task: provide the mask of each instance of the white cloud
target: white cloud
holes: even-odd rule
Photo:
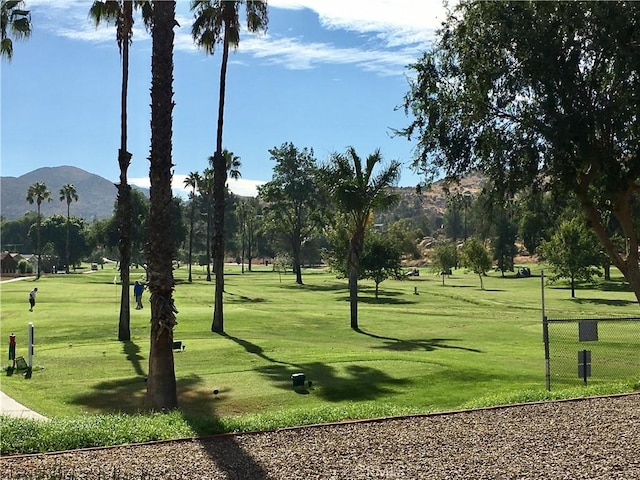
[[[353,64],[367,71],[372,71],[382,75],[404,75],[404,66],[414,61],[418,53],[427,47],[435,30],[444,19],[445,9],[440,0],[269,0],[269,9],[309,9],[317,15],[320,23],[326,30],[342,30],[361,34],[363,45],[356,47],[344,47],[327,42],[308,42],[303,39],[266,35],[248,35],[240,44],[239,52],[290,69],[310,69],[325,64]],[[98,43],[115,42],[114,26],[103,25],[98,28],[87,18],[91,2],[86,0],[28,0],[34,23],[40,28],[52,31],[58,35],[77,40]],[[192,40],[190,31],[192,16],[188,9],[188,2],[178,2],[176,17],[180,27],[175,30],[175,50],[197,52]],[[138,16],[134,29],[134,42],[148,42],[150,37]]]
[[[257,187],[267,182],[264,181],[256,180],[249,180],[240,178],[242,179],[229,179],[228,181],[229,189],[235,194],[241,196],[249,196],[253,197],[257,196]],[[172,188],[174,195],[178,196],[184,199],[188,198],[191,189],[184,186],[184,181],[187,175],[179,174],[174,174],[172,180]],[[129,178],[129,183],[136,186],[149,189],[150,187],[150,179],[147,177],[138,177],[134,178]]]
[[[368,71],[373,71],[383,74],[395,74],[402,73],[402,68],[416,59],[413,50],[397,50],[393,51],[374,49],[365,50],[358,48],[340,48],[327,43],[306,43],[297,39],[289,38],[261,38],[257,37],[246,40],[242,46],[243,50],[257,58],[264,59],[274,64],[278,64],[290,69],[310,69],[322,64],[355,64]]]
[[[277,8],[296,9],[307,8],[317,13],[322,25],[330,29],[339,29],[376,35],[386,41],[389,46],[397,46],[416,43],[423,44],[429,41],[434,31],[445,18],[445,8],[441,0],[287,0],[269,0],[269,6]]]

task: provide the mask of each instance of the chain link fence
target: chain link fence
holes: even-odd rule
[[[556,388],[564,388],[585,384],[621,382],[640,378],[640,317],[584,318],[548,318],[544,316],[543,321],[543,334],[545,346],[546,374],[546,388],[551,391],[551,384]]]

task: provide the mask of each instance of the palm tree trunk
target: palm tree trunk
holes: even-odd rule
[[[209,282],[211,281],[211,220],[212,214],[211,210],[210,199],[207,199],[207,223],[206,246],[206,260],[207,264],[206,269],[207,274],[206,277],[206,281]]]
[[[188,282],[192,284],[192,262],[193,240],[194,221],[195,209],[195,189],[191,199],[192,203],[191,205],[190,224],[189,243],[188,264],[189,262],[188,269]]]
[[[149,224],[149,289],[151,293],[151,320],[149,369],[147,384],[146,405],[148,409],[157,411],[177,408],[178,404],[173,352],[173,330],[176,324],[176,311],[172,295],[175,284],[173,277],[172,261],[174,253],[174,221],[171,183],[172,169],[173,48],[175,17],[175,1],[153,1],[152,70],[151,103],[152,108],[151,131],[150,177],[151,185],[150,193],[151,201]]]
[[[41,203],[38,199],[37,205],[38,209],[37,226],[37,279],[40,279],[41,273]]]
[[[351,328],[358,331],[358,281],[360,260],[364,246],[364,228],[358,228],[351,240],[349,255],[349,291]]]
[[[123,342],[130,341],[130,274],[129,269],[131,261],[131,188],[128,184],[127,171],[130,164],[132,155],[127,151],[127,104],[128,82],[129,44],[128,32],[131,28],[132,8],[132,1],[125,1],[124,6],[125,38],[122,49],[122,75],[121,98],[121,143],[118,155],[118,161],[120,169],[120,182],[117,186],[118,192],[118,203],[117,207],[120,235],[119,241],[121,284],[122,285],[118,334],[118,340]]]
[[[216,147],[213,163],[214,175],[214,234],[213,243],[215,286],[214,309],[212,328],[213,332],[224,333],[223,303],[224,281],[224,217],[226,174],[226,161],[222,152],[222,145],[226,76],[229,48],[229,25],[225,22],[225,29],[220,77],[219,105],[218,112]]]
[[[66,265],[65,270],[66,274],[69,274],[70,248],[70,203],[68,200],[67,205],[67,211],[66,234]]]

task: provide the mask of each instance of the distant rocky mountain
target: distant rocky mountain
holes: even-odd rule
[[[71,204],[71,215],[82,218],[89,222],[111,217],[113,213],[117,194],[116,186],[109,180],[76,167],[66,166],[40,168],[19,177],[0,177],[0,213],[6,220],[15,220],[30,211],[35,212],[37,207],[28,203],[26,199],[28,187],[37,182],[44,182],[51,193],[51,201],[42,205],[43,217],[48,217],[54,214],[66,215],[66,202],[59,201],[59,190],[64,184],[73,183],[78,193],[79,200]],[[390,210],[376,215],[375,222],[386,224],[402,218],[412,218],[418,223],[426,222],[433,223],[433,219],[441,217],[446,209],[446,197],[442,180],[424,188],[418,196],[414,187],[399,187],[395,190],[400,196],[400,203]],[[482,177],[478,175],[470,175],[461,180],[460,185],[451,188],[462,193],[468,192],[476,197],[482,187]],[[138,188],[148,197],[149,193],[148,189]]]
[[[42,206],[42,213],[45,218],[55,214],[67,215],[67,203],[59,200],[59,192],[62,186],[69,183],[74,185],[78,194],[79,200],[71,204],[71,215],[82,218],[89,222],[107,218],[113,215],[117,194],[117,190],[114,183],[102,177],[73,166],[61,166],[57,167],[44,167],[25,174],[19,177],[0,177],[0,213],[6,220],[15,220],[30,211],[36,211],[37,207],[28,203],[26,199],[28,188],[36,182],[44,182],[51,193],[51,202],[45,202]],[[140,189],[148,196],[148,189]]]
[[[375,222],[382,224],[389,224],[404,218],[413,219],[415,225],[425,226],[430,223],[432,228],[441,223],[443,215],[447,208],[447,195],[445,189],[445,182],[441,180],[422,188],[418,194],[416,187],[400,187],[393,189],[400,197],[399,204],[385,212],[376,213]],[[460,184],[448,186],[451,194],[468,195],[477,198],[483,187],[484,181],[482,176],[477,174],[470,174],[460,180]]]

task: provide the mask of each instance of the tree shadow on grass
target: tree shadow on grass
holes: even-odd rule
[[[264,352],[263,348],[255,344],[243,339],[236,337],[230,335],[226,333],[222,333],[219,335],[230,340],[231,340],[244,348],[247,353],[255,355],[271,363],[275,363],[286,364],[286,362],[282,362],[268,356]]]
[[[132,341],[128,341],[123,343],[123,351],[126,355],[127,360],[131,362],[134,369],[136,375],[143,376],[145,375],[145,371],[143,370],[141,360],[145,359],[139,354],[141,350],[137,344]]]
[[[365,366],[353,364],[345,366],[344,373],[339,373],[335,367],[319,362],[312,363],[271,365],[255,368],[258,372],[268,378],[278,388],[290,391],[294,390],[291,375],[295,373],[304,373],[307,381],[312,381],[311,387],[296,390],[300,393],[312,393],[329,402],[374,400],[394,392],[394,388],[406,388],[409,382],[408,380],[394,378],[381,370]]]
[[[224,432],[224,426],[216,413],[216,399],[213,393],[195,387],[203,382],[197,374],[177,380],[178,402],[184,421],[190,426],[197,436],[213,435]],[[219,468],[228,474],[229,478],[266,478],[266,473],[259,463],[241,447],[233,436],[210,437],[204,445],[206,453]],[[88,406],[95,410],[99,403],[103,406],[97,409],[102,412],[114,412],[137,413],[143,410],[146,383],[142,382],[143,387],[133,388],[129,380],[124,380],[120,382],[104,382],[96,386],[92,394],[77,397],[75,403]],[[240,464],[243,475],[238,477]],[[104,401],[109,402],[109,408],[104,405]],[[118,405],[118,410],[113,409],[113,405]],[[135,383],[139,385],[139,379],[134,379]]]
[[[364,304],[397,305],[403,305],[414,304],[418,303],[417,301],[400,298],[390,298],[385,294],[381,294],[376,300],[375,296],[369,297],[358,297],[358,302]],[[345,300],[347,301],[350,299],[346,296]]]
[[[266,302],[266,299],[262,297],[248,297],[244,295],[237,295],[231,292],[225,291],[225,294],[229,296],[226,302],[233,304],[252,303],[259,303]]]
[[[588,304],[605,305],[615,307],[622,307],[634,305],[638,305],[638,302],[633,300],[609,299],[585,298],[574,298],[570,301],[581,304]]]
[[[115,413],[120,412],[132,414],[144,411],[144,403],[147,386],[144,375],[116,380],[104,381],[93,385],[89,391],[78,394],[72,398],[70,403],[82,406],[92,413]],[[214,411],[212,407],[212,396],[194,388],[202,382],[201,378],[195,374],[191,376],[177,379],[177,388],[179,396],[179,405],[187,411],[202,413],[213,415]]]
[[[361,334],[377,339],[383,340],[382,345],[374,346],[374,348],[383,349],[393,351],[418,351],[416,350],[432,351],[438,349],[451,349],[462,350],[475,353],[482,353],[482,351],[477,349],[450,345],[444,342],[452,342],[456,339],[440,339],[442,338],[408,340],[391,337],[382,336],[370,333],[358,328],[354,330]]]
[[[295,283],[291,284],[284,284],[279,288],[294,290],[306,290],[316,292],[331,292],[344,291],[348,289],[345,283],[335,282],[330,284],[314,285],[310,285],[306,284],[302,285],[299,285]]]
[[[297,364],[278,360],[265,354],[263,348],[251,342],[223,333],[222,336],[231,340],[241,346],[249,353],[257,356],[270,363],[270,365],[255,368],[258,372],[274,383],[278,388],[291,391],[293,386],[291,374],[303,372],[308,380],[312,381],[312,392],[328,401],[335,402],[346,400],[372,400],[391,392],[393,386],[403,386],[407,381],[395,379],[378,369],[356,365],[348,365],[343,375],[339,375],[335,368],[326,364],[319,362]],[[299,393],[310,393],[306,388],[295,390]]]

